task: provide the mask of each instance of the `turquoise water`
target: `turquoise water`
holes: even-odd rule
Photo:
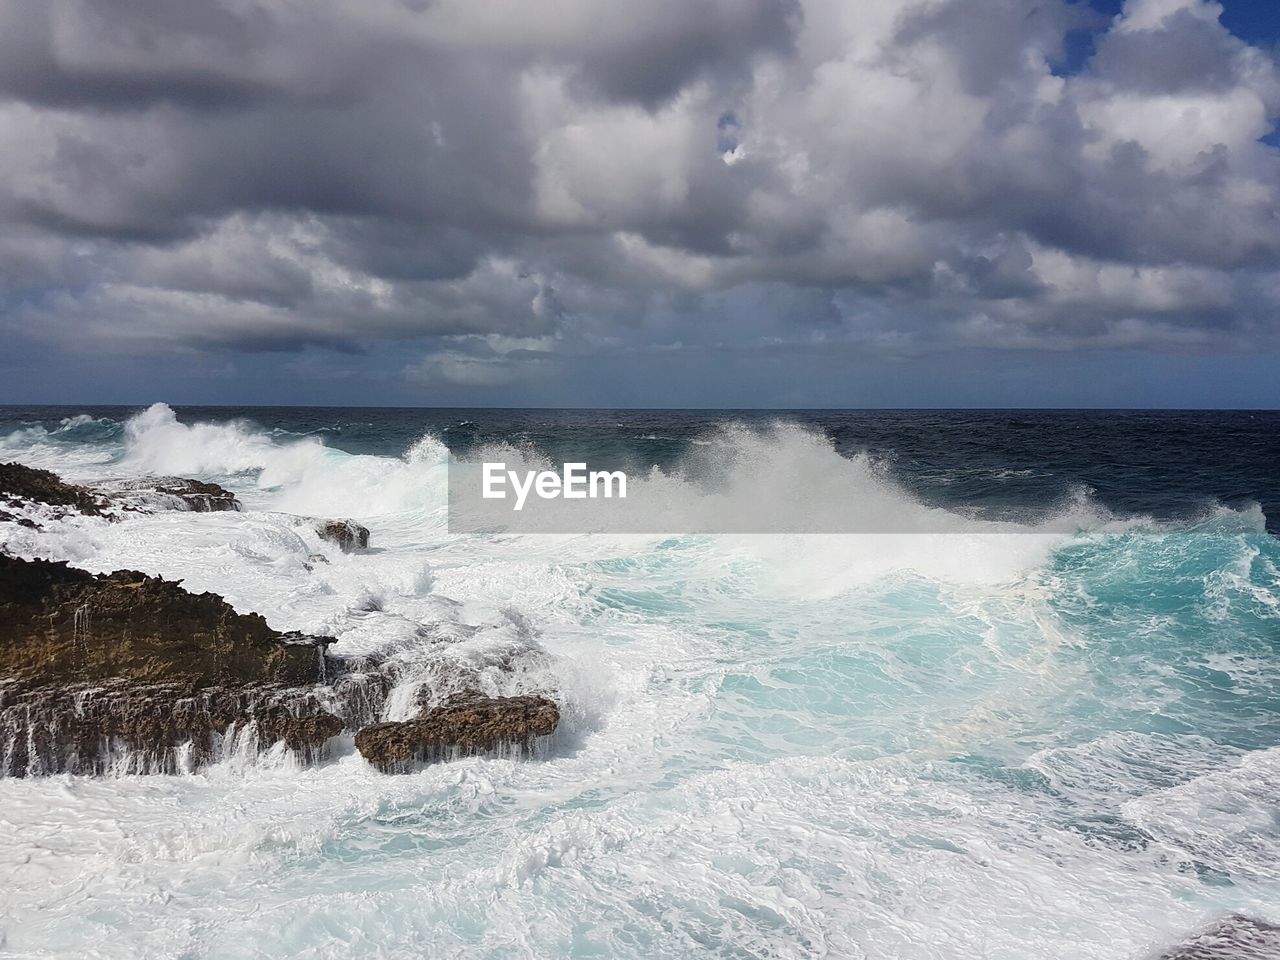
[[[374,773],[349,749],[324,767],[301,769],[286,756],[235,755],[192,777],[0,780],[0,924],[6,950],[19,957],[952,957],[1141,958],[1227,911],[1280,920],[1280,548],[1259,505],[1223,502],[1188,516],[1142,516],[1088,494],[1009,527],[948,534],[855,535],[458,537],[443,526],[442,446],[419,434],[392,454],[350,451],[251,425],[188,421],[154,410],[127,431],[98,423],[92,442],[10,431],[1,453],[88,479],[154,471],[201,475],[233,486],[250,508],[238,515],[157,514],[112,524],[86,519],[2,534],[15,553],[65,556],[91,570],[130,566],[217,591],[277,626],[334,633],[338,652],[380,651],[404,659],[411,682],[446,686],[457,671],[497,692],[542,689],[564,705],[564,728],[546,761],[463,760],[395,778]],[[370,525],[376,550],[302,568],[314,544],[293,516],[339,513]],[[893,487],[833,451],[847,478],[912,521],[926,506],[908,482]],[[456,638],[448,644],[423,640],[423,626]]]

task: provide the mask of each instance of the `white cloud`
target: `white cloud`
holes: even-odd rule
[[[19,0],[0,13],[0,136],[13,147],[0,156],[0,251],[7,252],[0,322],[50,338],[205,348],[285,349],[314,343],[348,350],[370,341],[493,336],[486,352],[454,346],[423,361],[422,376],[475,385],[511,376],[521,356],[680,335],[673,327],[715,323],[731,301],[730,328],[761,342],[834,335],[828,308],[838,302],[876,319],[875,343],[938,345],[981,331],[987,345],[1245,342],[1275,335],[1266,283],[1280,259],[1280,151],[1262,142],[1280,108],[1280,82],[1271,54],[1230,36],[1206,0],[1129,0],[1082,73],[1063,77],[1056,65],[1067,30],[1081,24],[1081,9],[1062,0],[662,0],[623,8],[597,0],[489,4],[264,0],[187,5]]]

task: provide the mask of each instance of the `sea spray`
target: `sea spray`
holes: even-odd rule
[[[1280,837],[1266,812],[1277,787],[1280,684],[1273,643],[1280,620],[1280,553],[1265,508],[1206,495],[1199,472],[1183,469],[1169,497],[1186,511],[1168,516],[1148,472],[1124,474],[1114,457],[1085,471],[1064,465],[1082,436],[1118,429],[1085,415],[1043,431],[1054,478],[1031,476],[997,417],[953,419],[932,463],[910,461],[927,419],[825,415],[828,425],[721,427],[653,413],[616,415],[632,434],[676,438],[618,449],[603,429],[580,459],[614,466],[670,492],[674,519],[730,499],[742,510],[788,479],[813,481],[851,517],[887,515],[897,529],[877,535],[619,534],[451,535],[444,526],[448,436],[466,434],[453,455],[477,461],[488,447],[529,466],[572,459],[564,439],[588,420],[567,414],[257,411],[195,417],[179,410],[177,427],[211,429],[217,455],[190,452],[164,415],[111,438],[67,445],[47,436],[2,441],[84,479],[156,470],[227,482],[246,512],[65,519],[41,533],[5,530],[11,550],[63,549],[92,571],[129,567],[179,578],[265,615],[274,627],[337,635],[336,651],[396,664],[394,699],[368,698],[367,713],[400,715],[468,684],[492,693],[549,692],[562,707],[564,736],[541,762],[464,758],[393,779],[373,771],[346,745],[319,767],[226,759],[193,776],[41,779],[0,784],[7,950],[161,956],[196,948],[215,927],[224,953],[410,955],[427,942],[439,951],[503,957],[518,943],[531,955],[707,956],[751,947],[758,955],[1120,957],[1148,954],[1233,910],[1271,917],[1280,889],[1271,866]],[[371,528],[373,550],[349,555],[320,541],[301,514],[350,516]],[[895,458],[841,444],[840,431],[899,422]],[[1212,457],[1260,502],[1251,455],[1265,440]],[[1161,432],[1132,420],[1132,443],[1154,461]],[[1190,417],[1177,421],[1185,445],[1219,427]],[[933,534],[939,520],[964,532]]]

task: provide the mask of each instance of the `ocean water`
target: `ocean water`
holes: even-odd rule
[[[349,747],[327,765],[303,769],[287,753],[235,753],[194,776],[0,779],[0,953],[17,957],[521,957],[1144,958],[1228,911],[1280,922],[1280,416],[1274,413],[471,411],[181,408],[0,408],[0,457],[90,482],[161,473],[214,480],[236,491],[246,512],[65,519],[41,533],[2,524],[0,539],[12,553],[63,558],[90,571],[136,568],[218,593],[276,626],[338,636],[337,653],[379,652],[406,665],[387,717],[407,716],[420,689],[442,698],[461,682],[497,693],[549,692],[565,717],[549,757],[536,762],[469,758],[398,777],[374,773]],[[891,519],[874,534],[460,535],[446,526],[447,460],[512,450],[529,462],[583,460],[663,483],[696,462],[727,499],[786,486],[826,490],[822,510]],[[351,516],[371,528],[373,550],[346,556],[315,538],[306,516]],[[693,515],[706,491],[673,483],[673,518]]]

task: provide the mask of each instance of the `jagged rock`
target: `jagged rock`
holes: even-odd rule
[[[367,548],[369,540],[369,529],[349,519],[319,521],[316,526],[316,531],[321,538],[337,544],[343,552],[353,552],[357,550]]]
[[[177,497],[186,503],[191,510],[198,512],[237,511],[242,508],[234,494],[215,483],[181,478],[166,478],[156,484],[156,492]]]
[[[561,717],[554,701],[538,696],[495,698],[473,692],[456,695],[441,706],[428,711],[409,721],[378,723],[360,730],[355,736],[355,745],[366,760],[384,772],[404,772],[416,763],[426,763],[471,754],[506,753],[521,755],[533,752],[541,739],[554,733]]]
[[[191,594],[176,583],[127,569],[100,576],[55,561],[18,559],[0,550],[0,776],[101,772],[170,773],[193,770],[231,752],[252,751],[282,742],[308,762],[322,758],[335,735],[357,729],[357,747],[370,762],[387,771],[468,753],[534,753],[559,725],[559,707],[543,697],[490,698],[474,692],[463,693],[405,723],[375,723],[400,675],[394,661],[327,657],[325,649],[334,639],[273,631],[259,615],[238,613],[215,593]],[[0,465],[0,502],[24,509],[37,502],[39,519],[73,511],[116,519],[119,511],[155,509],[157,497],[175,498],[192,510],[239,509],[232,494],[217,485],[178,479],[124,481],[106,491],[67,484],[48,472],[10,464]],[[349,552],[368,547],[369,530],[351,520],[317,521],[317,533]],[[448,640],[471,628],[455,624],[451,631],[424,626],[423,639]],[[31,517],[0,512],[0,519],[38,527]]]
[[[240,510],[241,505],[232,493],[215,483],[177,477],[144,478],[115,481],[92,487],[68,483],[49,471],[29,467],[16,463],[0,463],[0,502],[16,508],[37,504],[63,509],[62,514],[74,512],[92,516],[102,516],[113,507],[138,512],[150,512],[156,509],[179,509],[201,512]],[[38,525],[30,519],[3,512],[0,518],[38,529]]]
[[[140,683],[177,683],[195,687],[270,683],[292,685],[309,684],[321,679],[323,650],[333,639],[284,634],[270,628],[259,614],[240,614],[214,593],[191,594],[176,583],[129,570],[96,576],[63,563],[0,556],[0,677],[19,683],[58,683],[127,680]]]
[[[345,726],[340,718],[326,711],[318,710],[311,714],[297,715],[286,704],[276,703],[255,712],[253,716],[260,737],[265,737],[270,743],[284,741],[290,749],[305,753],[342,732]]]
[[[327,742],[345,728],[341,720],[322,708],[312,692],[305,688],[258,687],[193,689],[177,685],[138,685],[114,682],[106,684],[39,688],[14,696],[0,686],[0,776],[22,776],[60,773],[97,774],[112,770],[123,773],[168,774],[192,771],[235,749],[238,741],[250,740],[249,748],[263,749],[282,740],[307,763],[323,759]]]
[[[343,721],[347,731],[355,731],[375,723],[381,715],[394,683],[393,675],[383,667],[367,662],[358,657],[342,660],[344,671],[332,679],[329,683],[333,708]]]
[[[332,638],[277,632],[256,614],[239,614],[215,593],[192,594],[173,582],[128,570],[97,576],[61,563],[0,556],[0,775],[66,771],[99,772],[124,750],[139,772],[162,772],[206,762],[224,732],[237,724],[311,752],[344,726],[341,720],[319,707],[311,688],[329,672],[324,651]]]
[[[0,463],[0,500],[12,507],[20,507],[32,502],[67,508],[71,511],[94,516],[100,515],[105,503],[98,494],[86,487],[68,483],[50,471],[33,468],[14,462]]]
[[[122,502],[131,509],[149,513],[158,507],[199,512],[240,511],[241,505],[232,492],[215,483],[179,477],[155,477],[115,481],[104,486],[103,493]]]
[[[1160,954],[1158,960],[1275,960],[1280,957],[1280,926],[1243,915],[1236,914],[1224,917],[1186,941]]]

